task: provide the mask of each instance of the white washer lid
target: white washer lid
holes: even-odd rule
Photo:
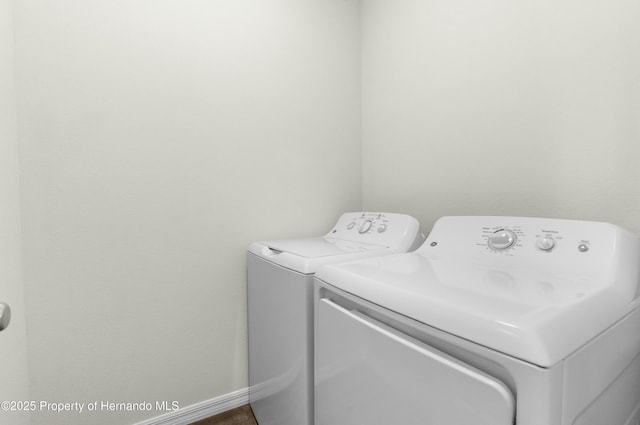
[[[341,261],[349,261],[373,255],[380,255],[384,249],[390,253],[397,252],[385,246],[349,241],[327,237],[309,238],[268,241],[252,243],[249,247],[249,252],[274,263],[301,273],[308,274],[314,273],[320,266]]]
[[[342,255],[357,252],[361,252],[385,248],[386,246],[377,245],[360,242],[347,241],[328,237],[314,238],[280,240],[261,242],[262,244],[267,246],[272,250],[288,253],[302,257],[309,258],[314,258],[338,255]]]
[[[378,257],[323,267],[318,271],[317,278],[331,285],[393,311],[444,331],[543,367],[549,367],[561,360],[619,320],[640,304],[634,293],[624,289],[629,285],[622,275],[575,273],[517,267],[509,268],[452,256],[428,257],[417,252]]]

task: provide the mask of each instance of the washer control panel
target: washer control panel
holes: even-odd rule
[[[356,213],[346,213],[341,216],[331,232],[325,236],[334,238],[386,246],[393,246],[399,243],[406,243],[407,240],[411,239],[410,243],[415,249],[416,239],[418,244],[422,241],[420,236],[419,225],[416,219],[410,216],[402,214],[375,212],[358,212]]]
[[[387,216],[387,214],[381,213],[361,213],[361,215],[352,217],[346,226],[347,230],[355,229],[359,234],[374,233],[374,232],[383,233],[387,231],[393,219]]]

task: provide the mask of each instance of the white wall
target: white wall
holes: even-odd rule
[[[439,216],[449,214],[518,214],[613,221],[640,234],[639,166],[640,142],[640,5],[628,0],[586,2],[433,0],[367,0],[362,3],[362,32],[357,0],[118,1],[96,0],[20,0],[16,12],[21,177],[32,399],[56,401],[138,401],[177,400],[184,406],[246,386],[245,246],[252,240],[323,233],[343,210],[366,209],[411,212],[427,227]],[[37,412],[33,424],[126,424],[160,413],[83,415]],[[10,141],[15,141],[14,112],[10,107],[0,118]],[[15,154],[8,167],[11,184],[17,184]],[[10,70],[8,54],[1,54],[0,70]],[[360,145],[360,110],[362,114],[363,152]]]
[[[11,320],[8,327],[0,333],[0,400],[16,401],[21,400],[29,400],[25,311],[21,264],[21,240],[18,145],[16,98],[14,68],[14,49],[12,0],[0,0],[0,301],[9,305],[11,310]],[[0,425],[21,425],[29,423],[29,412],[0,410]]]
[[[365,209],[397,210],[415,214],[427,228],[441,215],[528,215],[611,221],[640,234],[640,26],[640,3],[636,1],[520,1],[492,0],[480,2],[469,0],[369,0],[362,2],[363,50],[363,200]]]
[[[250,240],[323,234],[342,211],[361,209],[358,3],[344,0],[161,0],[157,1],[67,0],[20,0],[16,12],[26,284],[29,313],[29,351],[33,400],[129,402],[175,400],[184,406],[247,386],[245,275],[245,250]],[[33,424],[125,424],[162,413],[61,414],[37,412]]]

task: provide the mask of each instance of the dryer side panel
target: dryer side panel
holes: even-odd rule
[[[387,425],[391,423],[445,425],[468,423],[478,425],[510,425],[514,422],[515,408],[514,397],[504,384],[490,376],[460,361],[357,311],[350,311],[326,299],[321,299],[318,304],[317,320],[316,425]]]
[[[564,394],[565,404],[564,423],[578,425],[636,425],[640,419],[640,309],[637,309],[621,321],[576,352],[566,360]]]

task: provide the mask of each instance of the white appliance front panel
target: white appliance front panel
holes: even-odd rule
[[[311,392],[313,372],[313,326],[312,305],[313,275],[306,275],[292,272],[253,255],[248,255],[248,279],[253,283],[248,290],[249,360],[249,401],[259,425],[305,425],[311,423],[313,399]]]
[[[316,331],[316,425],[387,425],[392,423],[412,425],[428,424],[435,425],[469,424],[480,425],[511,425],[515,417],[515,403],[513,395],[503,383],[488,375],[417,340],[356,311],[350,311],[324,298],[318,304]]]

